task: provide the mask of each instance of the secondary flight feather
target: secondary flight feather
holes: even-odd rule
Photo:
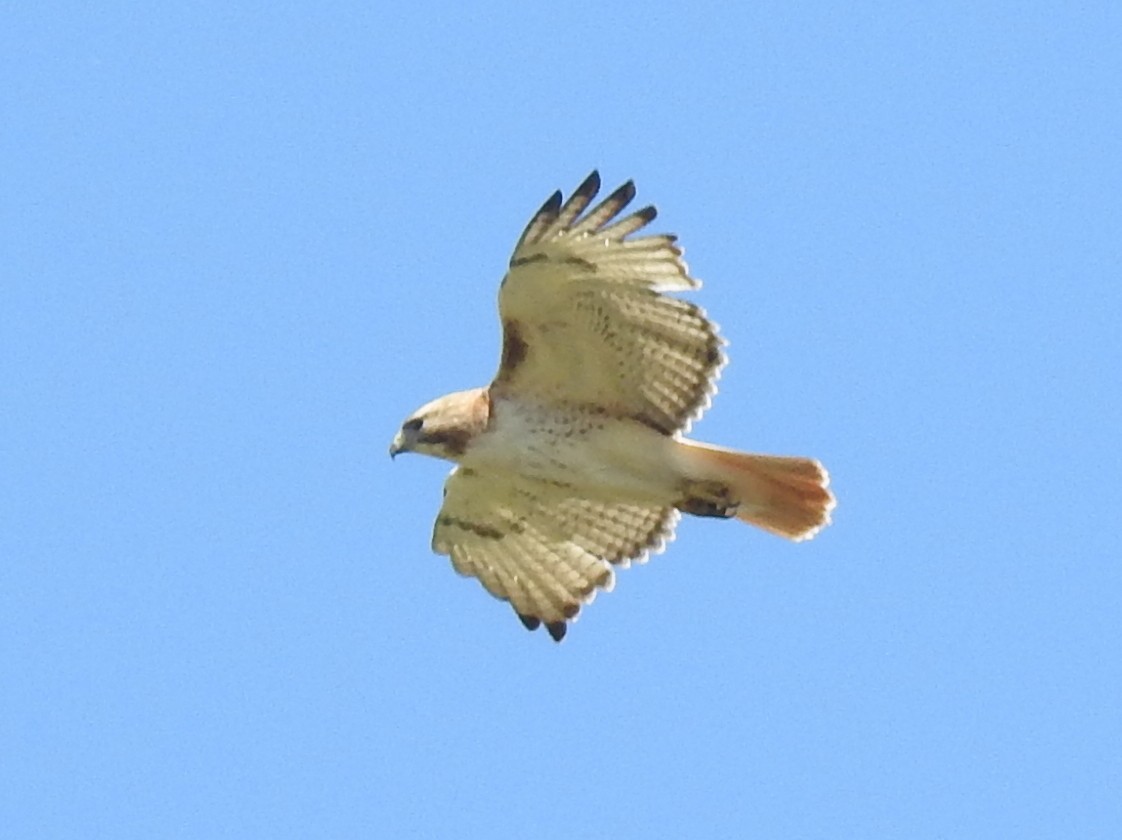
[[[543,627],[558,642],[583,605],[614,584],[614,569],[662,550],[673,535],[680,514],[739,519],[791,540],[806,540],[828,524],[835,503],[823,465],[809,458],[749,454],[688,440],[683,435],[708,406],[726,358],[717,328],[697,305],[666,293],[696,290],[701,284],[690,275],[674,236],[663,234],[633,236],[657,217],[653,205],[620,217],[636,194],[630,180],[593,207],[601,182],[594,171],[566,201],[556,191],[531,219],[516,246],[498,296],[504,343],[499,369],[490,386],[446,395],[421,407],[404,422],[391,447],[391,455],[412,450],[454,462],[431,540],[434,552],[449,556],[456,571],[477,578],[491,595],[509,602],[527,629]]]

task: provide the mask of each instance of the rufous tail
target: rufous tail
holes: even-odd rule
[[[735,517],[777,535],[797,541],[809,539],[830,522],[830,513],[835,505],[834,495],[828,490],[829,474],[818,461],[807,458],[751,454],[682,439],[679,450],[690,478],[702,481],[716,481],[725,486],[733,503],[737,505]]]

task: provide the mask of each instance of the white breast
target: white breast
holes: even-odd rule
[[[506,471],[537,480],[571,485],[578,494],[607,499],[668,504],[675,498],[679,475],[673,460],[673,440],[638,422],[573,408],[542,406],[504,400],[493,405],[490,427],[473,445],[463,463],[464,467]]]

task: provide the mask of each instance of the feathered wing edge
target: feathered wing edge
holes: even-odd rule
[[[523,625],[532,630],[544,624],[554,641],[563,639],[569,622],[577,619],[581,607],[592,602],[598,590],[610,591],[614,585],[614,566],[625,568],[661,552],[672,539],[681,514],[673,508],[649,509],[638,506],[600,504],[582,499],[548,499],[549,488],[509,488],[488,497],[487,484],[498,480],[457,468],[449,477],[449,492],[434,529],[433,551],[450,557],[454,569],[461,575],[477,578],[490,595],[510,603]],[[639,535],[633,531],[637,524],[648,531]],[[539,499],[538,490],[548,495]]]
[[[652,205],[646,206],[621,219],[615,219],[635,199],[636,189],[633,180],[628,180],[585,214],[600,189],[601,183],[598,171],[593,170],[565,202],[560,189],[552,194],[530,220],[516,244],[510,263],[512,268],[534,256],[528,252],[532,246],[563,238],[577,240],[595,235],[595,241],[616,243],[627,251],[668,248],[671,253],[674,270],[646,285],[661,290],[693,290],[701,287],[700,281],[690,276],[687,264],[682,258],[683,251],[676,243],[678,238],[671,234],[656,234],[623,241],[630,235],[642,229],[657,217],[657,209]]]
[[[585,253],[591,264],[607,265],[618,259],[627,262],[644,259],[643,276],[629,275],[622,293],[639,296],[635,300],[642,304],[642,295],[666,291],[687,291],[699,289],[702,282],[691,276],[676,235],[658,234],[626,239],[658,217],[656,207],[649,205],[621,219],[616,218],[636,197],[634,181],[629,180],[588,211],[601,186],[599,171],[593,170],[565,202],[560,190],[553,193],[530,220],[518,241],[510,262],[512,269],[545,257],[546,253],[534,247],[544,247],[553,242],[564,243],[579,260]],[[690,301],[666,298],[689,312],[696,321],[705,324],[709,335],[710,360],[705,385],[688,404],[664,420],[677,434],[685,434],[711,405],[722,370],[727,363],[727,341],[702,307]],[[504,352],[496,382],[501,382],[508,371],[509,347],[523,347],[520,335],[509,335],[510,326],[504,321]],[[651,394],[652,401],[659,404],[660,396]],[[602,275],[595,282],[604,282]]]

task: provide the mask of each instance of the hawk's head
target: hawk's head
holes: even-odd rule
[[[489,403],[486,390],[481,388],[446,395],[423,406],[406,419],[390,447],[391,458],[401,452],[418,452],[458,463],[474,438],[485,429],[489,415]]]

